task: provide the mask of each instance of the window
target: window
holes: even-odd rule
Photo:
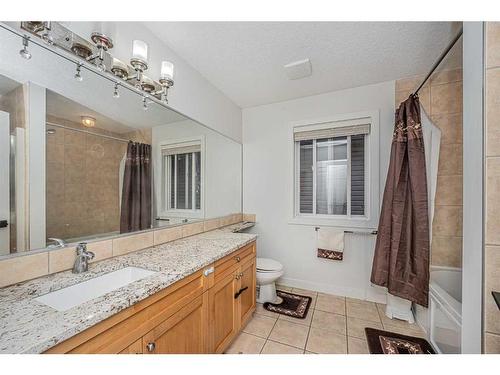
[[[367,149],[370,127],[365,118],[365,123],[354,124],[350,122],[323,124],[320,128],[311,126],[302,126],[294,129],[295,156],[296,216],[314,216],[328,218],[366,218],[368,210],[367,178],[368,174],[366,166],[368,156]]]
[[[201,141],[192,141],[166,145],[162,145],[163,181],[163,206],[165,211],[197,211],[201,210],[202,183],[201,182],[202,169]]]

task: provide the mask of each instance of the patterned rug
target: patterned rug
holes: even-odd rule
[[[302,319],[306,318],[311,302],[312,298],[308,296],[297,295],[290,292],[286,292],[277,290],[276,292],[278,296],[282,298],[282,302],[279,304],[275,304],[267,302],[262,306],[269,311],[274,312],[296,318]]]
[[[436,354],[429,342],[424,339],[416,337],[402,335],[395,333],[369,328],[365,328],[366,335],[370,354]]]

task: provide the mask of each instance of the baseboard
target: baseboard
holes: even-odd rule
[[[372,302],[381,303],[386,304],[386,296],[382,294],[380,295],[372,295],[367,296],[367,291],[364,289],[351,288],[322,283],[318,283],[300,279],[282,277],[278,280],[277,284],[303,289],[312,290],[318,292],[353,298],[364,300],[368,300]]]

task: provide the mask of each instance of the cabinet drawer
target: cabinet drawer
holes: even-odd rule
[[[215,273],[214,277],[215,284],[220,280],[225,277],[232,272],[234,272],[238,266],[242,263],[247,261],[256,255],[256,247],[255,242],[253,242],[215,262]]]
[[[54,347],[50,349],[45,353],[119,353],[128,347],[157,325],[179,310],[195,298],[202,295],[207,288],[206,278],[201,270],[181,280],[169,287],[119,313]]]

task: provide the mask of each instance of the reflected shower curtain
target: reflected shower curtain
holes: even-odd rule
[[[130,141],[128,144],[123,182],[120,225],[120,233],[126,233],[151,228],[152,215],[151,184],[151,146],[147,144],[137,143]]]
[[[419,100],[416,95],[412,95],[400,105],[396,112],[395,125],[391,150],[390,162],[384,194],[373,263],[371,278],[372,283],[388,288],[389,293],[399,297],[407,299],[426,307],[428,306],[429,277],[429,257],[430,251],[427,184],[424,145],[420,117],[420,107]]]

